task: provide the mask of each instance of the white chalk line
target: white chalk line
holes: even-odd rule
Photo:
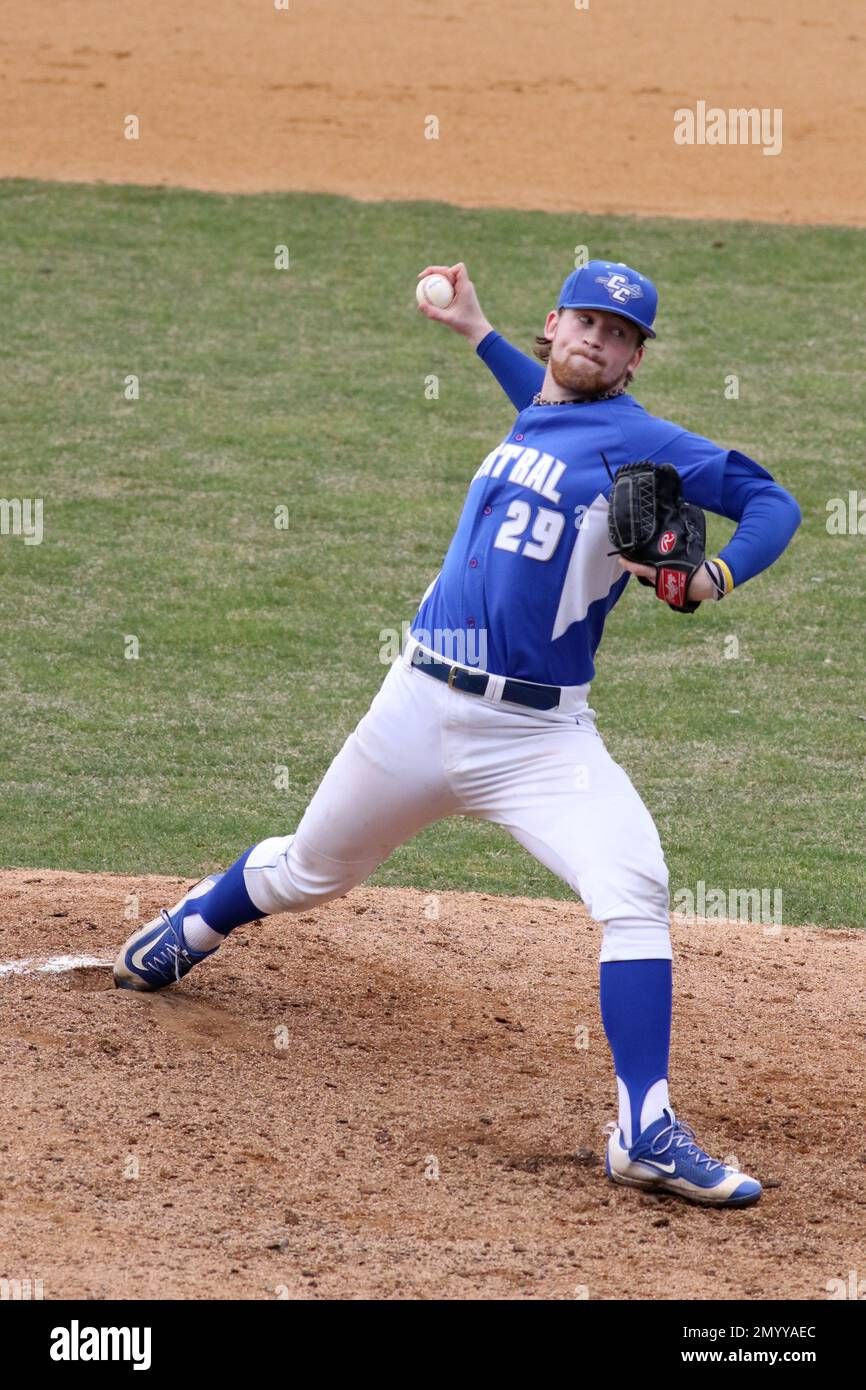
[[[0,963],[0,976],[27,975],[38,973],[62,973],[81,968],[110,966],[114,961],[88,956],[61,955],[47,958],[24,958]]]

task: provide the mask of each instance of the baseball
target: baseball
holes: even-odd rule
[[[426,276],[419,281],[416,288],[416,298],[419,305],[425,302],[441,309],[447,308],[454,299],[454,290],[449,280],[443,274],[435,273]]]

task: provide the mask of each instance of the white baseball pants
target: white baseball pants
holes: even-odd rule
[[[340,896],[364,880],[400,845],[431,823],[452,815],[474,816],[500,825],[579,896],[592,917],[603,924],[601,961],[671,957],[668,914],[668,873],[655,824],[624,770],[612,759],[595,727],[593,713],[539,712],[454,690],[412,665],[410,645],[390,668],[370,708],[332,762],[294,834],[264,840],[252,850],[243,872],[248,895],[263,914],[304,911]]]

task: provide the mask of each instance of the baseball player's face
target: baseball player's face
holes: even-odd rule
[[[643,356],[643,349],[639,344],[640,335],[637,327],[618,315],[599,310],[564,309],[548,315],[545,327],[545,335],[553,340],[547,369],[559,388],[576,395],[594,394],[615,388],[624,382],[627,371],[635,371]]]

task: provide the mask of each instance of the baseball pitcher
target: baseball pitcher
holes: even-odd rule
[[[479,461],[442,567],[425,591],[401,655],[391,666],[369,709],[332,762],[295,832],[264,840],[132,935],[120,952],[114,971],[118,987],[151,992],[173,983],[217,950],[232,929],[272,913],[307,911],[338,897],[367,878],[393,850],[433,821],[459,813],[500,825],[579,896],[601,928],[599,1006],[614,1065],[618,1117],[609,1127],[605,1169],[612,1181],[718,1206],[744,1206],[761,1197],[761,1183],[709,1156],[671,1106],[668,1079],[672,984],[668,873],[656,826],[629,778],[604,747],[589,700],[595,658],[606,620],[633,573],[685,621],[702,602],[720,602],[779,558],[801,521],[798,503],[752,459],[648,413],[628,390],[654,331],[658,292],[648,278],[621,262],[593,261],[568,276],[536,342],[537,361],[508,344],[486,320],[464,265],[427,267],[420,274],[442,273],[452,284],[455,298],[446,309],[422,302],[421,312],[466,337],[519,411],[509,432]],[[731,539],[717,557],[704,555],[705,509],[737,523]]]

